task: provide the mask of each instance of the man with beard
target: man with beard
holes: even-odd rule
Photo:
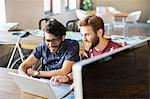
[[[87,57],[85,57],[83,58],[88,58],[103,54],[103,53],[111,51],[113,51],[113,50],[118,48],[122,46],[120,45],[119,44],[112,41],[110,40],[112,39],[106,39],[104,36],[104,31],[105,33],[104,27],[104,23],[102,19],[102,18],[99,17],[94,15],[90,15],[82,19],[79,23],[80,31],[82,35],[82,39],[83,41],[86,54],[83,55]],[[72,73],[67,74],[69,75],[63,76],[54,76],[51,78],[51,82],[55,84],[64,83],[68,82],[73,79],[72,74]]]
[[[102,54],[106,52],[113,51],[113,50],[118,48],[122,46],[120,45],[119,44],[112,41],[110,40],[112,39],[106,39],[104,36],[105,31],[104,28],[104,23],[102,19],[102,18],[99,17],[94,15],[90,15],[92,16],[88,16],[84,18],[84,19],[79,22],[80,30],[82,35],[82,39],[84,44],[85,49],[88,55],[88,57],[92,57]]]
[[[49,78],[53,76],[60,75],[67,75],[70,71],[71,73],[72,66],[75,62],[79,61],[80,57],[79,56],[79,45],[77,41],[69,39],[65,39],[65,37],[67,29],[59,22],[55,19],[51,18],[49,18],[46,24],[46,26],[44,30],[44,37],[42,42],[36,47],[28,58],[19,66],[18,70],[19,74],[28,75],[28,76],[37,77],[45,77]],[[41,60],[42,66],[40,70],[37,70],[32,67],[34,67],[33,65],[39,61]]]

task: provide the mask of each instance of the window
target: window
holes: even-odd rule
[[[50,0],[44,0],[44,12],[51,10],[50,9]]]
[[[6,23],[6,17],[5,4],[5,0],[0,0],[0,23]]]
[[[76,4],[77,0],[44,0],[44,11],[46,15],[49,15],[56,14],[60,13],[65,10],[69,10],[76,9]]]
[[[65,9],[69,9],[69,0],[65,0]]]
[[[50,15],[60,13],[61,11],[61,0],[44,0],[44,11],[46,15]]]
[[[52,0],[52,13],[55,14],[62,12],[61,11],[61,1],[63,0]]]
[[[68,0],[69,4],[68,2],[69,6],[69,10],[76,9],[76,0]]]
[[[65,0],[65,6],[66,10],[69,10],[76,9],[76,4],[77,0]]]

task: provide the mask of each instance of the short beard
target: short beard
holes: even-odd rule
[[[98,36],[96,34],[93,40],[92,39],[92,44],[90,48],[91,49],[95,47],[99,42],[100,41]]]
[[[92,41],[88,41],[87,45],[84,46],[85,51],[88,51],[96,46],[99,42],[100,41],[98,36],[94,35],[96,36],[92,39],[90,40]]]

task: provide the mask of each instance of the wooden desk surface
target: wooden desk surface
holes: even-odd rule
[[[30,36],[21,39],[20,43],[22,48],[29,49],[33,49],[37,46],[36,45],[40,43],[42,39],[42,37],[32,36],[34,35],[28,35]],[[0,31],[0,44],[11,45],[11,44],[15,44],[16,43],[18,38],[19,38],[19,36],[13,35],[11,34],[14,32],[10,32]]]
[[[119,13],[115,13],[111,14],[114,15],[116,17],[127,17],[128,15],[129,14],[125,12],[121,12]]]
[[[25,93],[20,90],[16,84],[9,75],[8,72],[9,71],[17,72],[17,70],[12,70],[0,67],[0,99],[44,99],[41,97],[39,97],[31,94]]]
[[[31,35],[27,36],[29,37],[21,38],[20,42],[21,48],[26,49],[31,49],[31,50],[35,48],[42,40],[42,37]],[[3,44],[1,45],[10,46],[8,47],[13,46],[14,46],[15,43],[16,45],[17,40],[19,37],[20,36],[12,35],[13,32],[0,31],[0,45]],[[82,43],[83,42],[79,42],[80,46],[80,53],[83,53],[84,52],[83,48],[84,50],[84,47]]]

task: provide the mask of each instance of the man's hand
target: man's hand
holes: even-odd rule
[[[30,69],[27,69],[27,74],[30,76],[35,77],[39,75],[39,71],[35,70],[32,69],[32,68],[28,68]]]
[[[67,83],[69,80],[70,79],[66,76],[53,76],[52,78],[51,76],[50,82],[55,85],[63,83]]]

